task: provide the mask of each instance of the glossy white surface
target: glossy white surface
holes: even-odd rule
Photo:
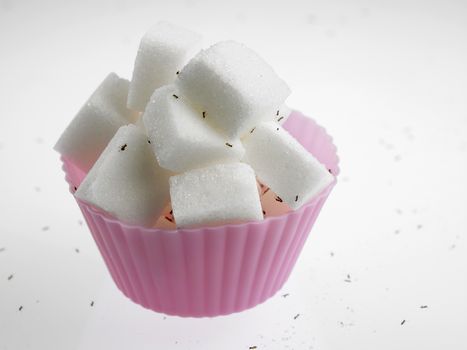
[[[318,3],[291,1],[280,3],[244,1],[101,1],[62,2],[0,0],[0,324],[0,349],[247,349],[255,344],[260,349],[467,349],[467,163],[467,3],[463,1],[335,1]],[[334,137],[339,150],[342,171],[339,182],[321,214],[289,280],[281,292],[263,305],[236,315],[212,319],[182,319],[149,312],[126,299],[113,284],[64,181],[57,154],[52,151],[53,144],[84,101],[110,70],[129,78],[141,34],[160,18],[178,23],[204,34],[207,43],[230,38],[245,43],[265,58],[290,85],[293,92],[287,104],[316,118]]]

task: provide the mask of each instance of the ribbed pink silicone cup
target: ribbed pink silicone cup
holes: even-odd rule
[[[120,290],[133,301],[149,309],[171,315],[198,317],[224,315],[248,309],[264,301],[276,293],[286,281],[298,257],[306,239],[336,180],[314,199],[297,210],[281,216],[271,217],[259,222],[194,229],[165,230],[128,225],[110,217],[82,201],[77,201],[102,256],[114,281]],[[335,176],[339,172],[336,148],[327,132],[312,120],[295,111],[283,125],[302,145],[323,163]],[[64,171],[72,193],[86,175],[68,161],[62,159]]]

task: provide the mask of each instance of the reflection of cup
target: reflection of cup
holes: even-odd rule
[[[191,229],[169,229],[149,228],[125,224],[77,199],[79,205],[111,275],[120,290],[133,301],[152,310],[172,315],[199,317],[223,315],[248,309],[264,301],[276,293],[286,281],[322,206],[336,182],[335,180],[317,196],[297,210],[278,216],[273,216],[257,222]],[[335,175],[339,172],[336,148],[327,132],[312,120],[297,112],[293,112],[283,126],[309,151]],[[63,158],[63,168],[71,190],[80,184],[85,174]]]

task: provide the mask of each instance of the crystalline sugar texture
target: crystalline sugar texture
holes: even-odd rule
[[[57,142],[54,148],[65,157],[69,159],[82,170],[87,172],[92,166],[120,126],[132,123],[136,118],[136,114],[127,109],[126,106],[129,82],[127,80],[119,78],[115,73],[110,73],[94,92],[65,130]]]
[[[289,107],[285,104],[284,104],[278,108],[272,115],[269,115],[264,118],[264,121],[274,121],[280,123],[281,125],[287,120],[290,115],[292,111],[290,107]]]
[[[168,85],[156,90],[143,115],[143,119],[147,132],[160,166],[175,172],[180,172],[209,165],[213,163],[239,161],[245,152],[240,140],[229,140],[210,126],[202,112],[194,109],[188,100],[178,93],[173,85]]]
[[[268,186],[285,202],[293,209],[297,209],[316,195],[332,182],[334,178],[323,165],[286,131],[276,122],[266,122],[257,126],[251,134],[243,140],[246,152],[243,161],[251,165],[259,179]]]
[[[143,111],[151,96],[155,89],[173,82],[179,72],[185,64],[201,47],[201,36],[186,29],[171,24],[166,22],[159,22],[147,32],[141,40],[135,62],[132,80],[130,86],[128,98],[128,106],[134,110]]]
[[[149,226],[156,222],[169,200],[169,185],[168,181],[169,175],[167,171],[159,167],[148,142],[146,135],[142,133],[140,128],[134,125],[128,125],[120,128],[80,186],[75,194],[79,198],[109,213],[119,219],[128,223]]]
[[[182,69],[176,82],[179,86],[183,95],[187,97],[207,114],[207,119],[212,125],[221,130],[228,136],[233,138],[242,136],[268,115],[272,116],[283,103],[290,93],[290,89],[284,81],[280,79],[269,65],[253,51],[241,44],[231,41],[218,43],[199,53]]]
[[[231,163],[227,164],[220,164],[190,171],[180,175],[173,176],[169,179],[173,213],[177,227],[193,227],[205,225],[210,225],[262,220],[263,216],[254,172],[248,164],[238,163]]]

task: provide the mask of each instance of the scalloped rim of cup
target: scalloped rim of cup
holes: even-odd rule
[[[292,210],[284,214],[275,216],[271,216],[259,221],[252,221],[241,223],[227,224],[223,225],[203,226],[192,228],[163,229],[154,227],[149,227],[133,224],[123,222],[112,216],[104,211],[93,206],[75,196],[72,190],[73,185],[69,178],[67,170],[67,162],[63,156],[60,158],[62,162],[62,169],[66,174],[65,179],[69,185],[69,190],[79,205],[87,208],[102,219],[108,223],[117,224],[128,229],[137,229],[152,233],[153,234],[174,234],[181,233],[198,232],[201,230],[215,230],[221,227],[229,228],[250,225],[254,226],[263,224],[272,221],[281,221],[283,217],[285,217],[301,211],[310,206],[316,205],[319,200],[330,192],[337,182],[337,177],[340,173],[339,162],[340,160],[337,153],[337,148],[333,142],[333,138],[327,133],[326,129],[311,118],[306,116],[301,112],[293,109],[291,113],[298,113],[303,117],[312,120],[322,131],[327,138],[336,156],[335,173],[332,173],[334,180],[317,195],[296,210]]]

